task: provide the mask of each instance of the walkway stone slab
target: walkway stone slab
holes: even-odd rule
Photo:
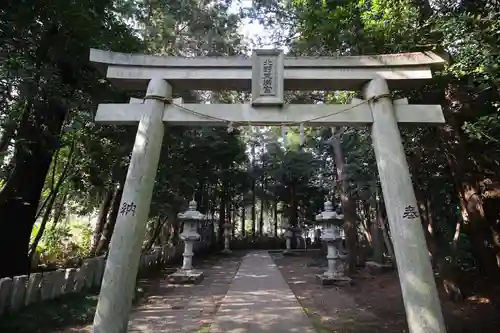
[[[151,292],[130,314],[129,323],[127,333],[194,333],[205,332],[204,330],[212,321],[219,305],[225,296],[234,277],[241,261],[241,257],[234,256],[215,261],[205,262],[198,267],[206,273],[206,277],[199,285],[174,285],[169,283],[166,277],[158,279],[143,279],[140,284]],[[81,327],[66,328],[58,333],[92,333],[92,324]]]
[[[313,326],[267,251],[250,252],[245,256],[225,298],[222,303],[210,329],[210,333],[315,333]]]
[[[154,296],[148,297],[147,303],[138,306],[131,314],[127,333],[198,333],[202,327],[211,323],[219,305],[223,299],[237,270],[241,259],[235,257],[222,259],[215,263],[199,267],[206,273],[206,278],[198,285],[176,285],[169,283],[167,276],[162,280],[156,290]]]

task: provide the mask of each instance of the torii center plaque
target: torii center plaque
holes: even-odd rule
[[[263,49],[261,50],[254,50],[252,57],[252,106],[283,106],[284,102],[284,56],[282,50],[271,50]]]

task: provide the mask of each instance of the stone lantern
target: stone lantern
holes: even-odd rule
[[[295,234],[295,237],[299,237],[302,236],[298,233],[301,231],[300,228],[296,227],[292,225],[288,225],[285,229],[285,231],[284,235],[286,239],[286,248],[283,252],[284,255],[291,254],[292,252],[292,248],[291,250],[292,244],[292,239]]]
[[[221,252],[224,254],[231,254],[232,252],[230,249],[230,244],[232,228],[233,227],[231,223],[226,222],[223,226],[224,230],[224,250]]]
[[[206,219],[205,215],[196,210],[197,206],[196,201],[192,200],[189,204],[188,210],[183,213],[178,213],[178,218],[183,224],[183,231],[180,235],[180,237],[184,242],[183,264],[181,268],[169,276],[169,282],[182,284],[193,283],[195,284],[200,282],[203,278],[203,272],[193,269],[192,263],[194,243],[200,239],[200,234],[197,232],[198,226],[202,221]]]
[[[325,242],[327,246],[327,251],[328,269],[325,273],[317,275],[317,278],[325,285],[344,282],[350,282],[350,278],[344,275],[344,266],[343,261],[345,256],[341,255],[340,250],[343,234],[344,215],[338,214],[333,210],[333,204],[328,200],[324,205],[324,211],[316,216],[316,222],[323,224],[323,231],[320,239]]]
[[[293,227],[289,225],[289,226],[286,227],[285,230],[284,236],[286,240],[286,247],[284,251],[283,250],[283,254],[289,254],[293,251],[291,251],[291,246],[293,234]]]

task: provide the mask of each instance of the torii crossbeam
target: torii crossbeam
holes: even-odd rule
[[[184,58],[137,55],[91,50],[90,59],[113,82],[124,89],[147,89],[144,101],[132,99],[130,104],[100,104],[95,119],[97,123],[125,125],[139,124],[123,194],[121,205],[135,208],[121,211],[118,216],[104,275],[93,329],[93,333],[121,333],[126,332],[142,243],[164,131],[163,124],[217,126],[232,123],[243,125],[280,125],[284,123],[303,124],[309,126],[369,125],[396,255],[396,260],[410,332],[443,333],[445,328],[416,200],[397,123],[436,124],[445,123],[440,105],[409,105],[406,99],[391,101],[389,88],[396,88],[420,86],[432,77],[431,68],[444,65],[444,60],[432,53],[416,53],[363,57],[311,58],[285,58],[280,50],[255,50],[252,59],[236,57],[214,58]],[[220,90],[225,89],[252,90],[252,104],[185,104],[180,100],[172,100],[172,87],[182,89]],[[362,90],[365,100],[355,100],[349,105],[316,104],[312,105],[284,104],[284,90]]]
[[[302,123],[307,126],[356,126],[369,125],[373,123],[373,118],[369,104],[363,101],[355,100],[351,108],[343,113],[347,105],[317,104],[295,104],[285,105],[279,109],[275,107],[253,107],[248,104],[184,104],[178,99],[176,103],[165,105],[162,121],[172,125],[199,126],[223,126],[229,122],[248,125],[273,126],[278,126],[284,123]],[[150,112],[150,107],[140,101],[140,105],[137,100],[132,104],[100,104],[95,119],[96,123],[120,125],[137,125],[143,114]],[[401,123],[438,124],[444,122],[443,114],[440,105],[412,105],[395,103],[396,120]],[[217,119],[226,119],[226,123]],[[329,115],[323,118],[319,117]]]

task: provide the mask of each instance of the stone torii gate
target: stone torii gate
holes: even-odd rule
[[[444,65],[444,60],[432,53],[415,53],[369,56],[286,58],[280,50],[255,50],[251,58],[229,57],[179,58],[117,53],[91,49],[90,61],[107,76],[110,81],[122,89],[147,90],[143,101],[132,100],[130,104],[100,104],[94,121],[104,124],[139,125],[122,197],[121,204],[106,266],[93,327],[93,333],[122,333],[127,331],[128,317],[131,306],[140,254],[164,132],[164,124],[216,126],[232,124],[247,125],[280,125],[284,123],[303,124],[307,126],[342,126],[369,125],[394,245],[399,276],[410,333],[444,333],[445,327],[416,200],[397,123],[441,124],[445,122],[440,105],[409,105],[405,99],[392,102],[389,90],[417,86],[432,78],[431,68]],[[354,100],[351,105],[314,104],[288,105],[284,103],[284,90],[363,90],[364,100]],[[180,99],[172,101],[172,87],[179,89],[206,90],[236,90],[252,92],[252,104],[184,104]]]

